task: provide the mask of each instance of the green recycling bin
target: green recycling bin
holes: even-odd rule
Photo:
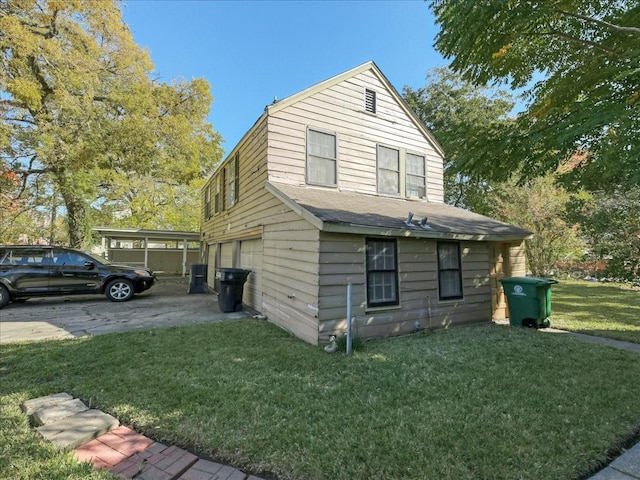
[[[556,280],[538,277],[512,277],[510,278],[504,278],[500,280],[503,286],[507,301],[509,312],[509,320],[510,326],[535,328],[546,327],[550,325],[549,317],[551,314],[551,285],[558,283]]]

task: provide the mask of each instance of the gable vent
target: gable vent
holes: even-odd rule
[[[366,112],[372,113],[376,114],[376,92],[372,90],[368,89],[365,89],[365,108]]]

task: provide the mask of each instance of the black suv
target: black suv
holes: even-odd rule
[[[79,250],[55,246],[24,246],[0,245],[0,309],[12,301],[24,301],[30,297],[82,294],[105,294],[107,298],[115,302],[122,302],[131,299],[134,293],[140,293],[150,288],[155,283],[155,276],[150,269],[114,264],[99,256]]]

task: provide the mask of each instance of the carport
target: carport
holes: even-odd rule
[[[112,261],[134,265],[139,265],[158,271],[172,273],[179,273],[185,277],[189,264],[199,263],[200,251],[199,232],[136,229],[103,227],[93,227],[93,231],[100,235],[101,239],[102,254]]]

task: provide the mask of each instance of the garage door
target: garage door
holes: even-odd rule
[[[244,287],[243,302],[255,309],[260,311],[262,306],[262,262],[263,256],[262,239],[246,240],[241,242],[240,249],[241,268],[249,269],[251,272]]]

